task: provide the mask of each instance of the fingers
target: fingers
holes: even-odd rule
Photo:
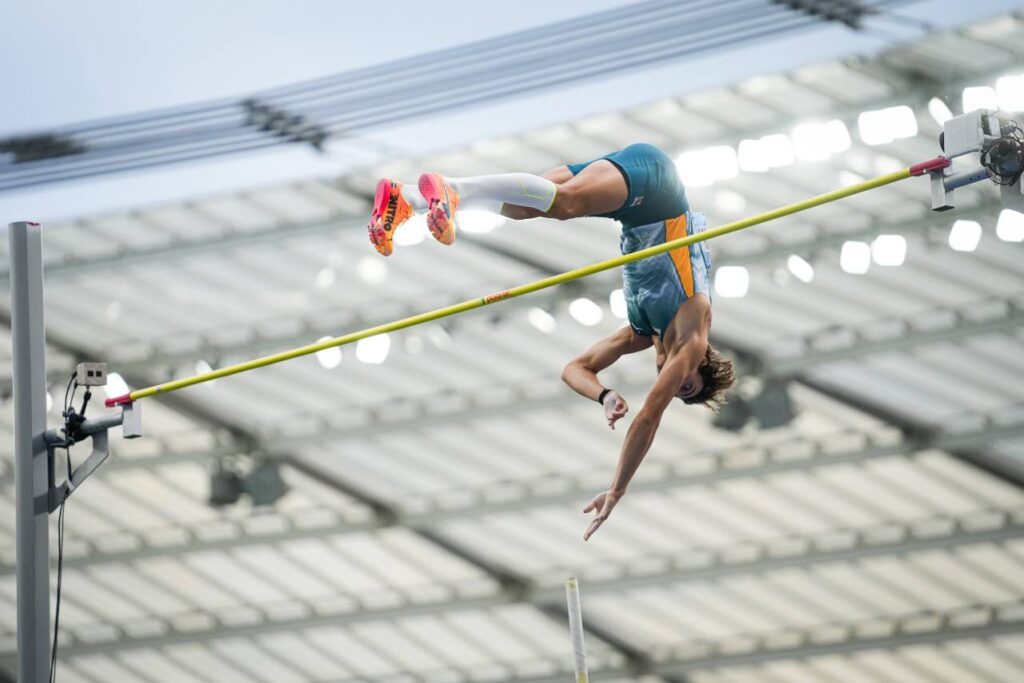
[[[592,522],[589,526],[584,535],[583,539],[586,541],[592,536],[603,523],[606,517],[602,516],[597,516]]]
[[[583,513],[588,513],[592,511],[597,511],[599,504],[599,500],[596,498],[586,505],[587,506],[583,509]]]

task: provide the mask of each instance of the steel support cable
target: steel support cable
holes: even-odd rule
[[[323,350],[351,344],[364,339],[430,322],[565,283],[630,263],[764,223],[939,169],[947,168],[951,162],[942,156],[904,169],[724,225],[648,248],[602,261],[533,282],[370,328],[241,363],[134,391],[124,395],[107,399],[106,406],[112,407],[129,403],[159,394],[165,394],[192,386],[316,353]]]
[[[178,163],[265,149],[289,143],[284,138],[272,138],[252,133],[242,133],[228,140],[213,146],[207,143],[194,143],[188,146],[196,149],[181,148],[167,152],[158,157],[144,158],[132,163],[122,161],[106,161],[102,166],[98,160],[86,169],[94,175],[140,169],[174,163]],[[335,134],[358,131],[389,123],[407,119],[411,116],[399,113],[389,117],[380,116],[358,126],[350,124],[334,128],[327,128],[328,132]],[[420,108],[414,115],[420,116],[449,109],[454,105],[470,105],[478,100],[470,93],[464,101],[441,103],[428,109]],[[48,181],[70,180],[81,176],[83,168],[78,167],[65,170],[61,173],[52,173],[44,178]],[[38,178],[23,179],[18,177],[6,183],[0,177],[0,190],[12,189],[33,184]],[[508,96],[535,89],[531,84],[508,91],[503,96]]]
[[[479,102],[480,87],[476,84],[461,85],[445,92],[443,99],[430,92],[406,98],[387,109],[380,105],[370,105],[352,114],[332,117],[325,112],[313,112],[322,116],[321,120],[332,130],[359,130],[378,124],[434,113],[455,101],[457,107]],[[618,70],[605,68],[610,65],[627,64],[633,66],[652,63],[639,57],[649,48],[644,46],[613,53],[597,54],[573,64],[567,64],[538,86],[536,76],[515,74],[490,80],[485,102],[542,87],[549,88],[554,86],[595,78]],[[723,27],[705,39],[682,45],[675,49],[663,42],[652,44],[659,50],[659,58],[666,61],[698,52],[709,51],[734,42],[737,37],[743,40],[750,40],[811,26],[817,22],[784,17],[760,18],[749,27]]]
[[[101,159],[68,160],[60,170],[40,169],[20,174],[11,181],[5,182],[0,173],[0,189],[12,189],[43,180],[53,181],[73,178],[84,171],[99,173],[133,169],[259,149],[287,143],[285,138],[270,138],[258,131],[244,130],[214,146],[204,140],[188,144],[202,148],[196,153],[171,149],[162,156],[126,165],[124,161]],[[331,133],[352,132],[456,107],[471,105],[480,101],[480,88],[462,88],[467,95],[460,99],[448,98],[426,103],[415,109],[397,107],[386,113],[363,112],[363,119],[342,120],[340,125],[333,122],[325,129]],[[736,41],[737,31],[731,27],[720,39],[705,43],[693,43],[679,50],[662,52],[662,59],[669,59],[700,50],[708,51]],[[817,23],[812,20],[791,21],[781,26],[760,22],[757,32],[741,33],[743,39],[752,40],[776,34],[782,31],[793,31]],[[507,87],[500,92],[487,95],[490,100],[538,89],[537,81],[518,79],[522,83],[516,87]],[[563,81],[567,82],[586,77],[594,77],[594,68],[583,72],[564,70],[559,81],[547,81],[543,86],[550,87]],[[613,57],[602,61],[622,61]]]
[[[623,30],[617,23],[620,18],[628,20],[627,29],[634,33],[663,25],[666,11],[677,16],[680,22],[685,20],[687,12],[695,5],[705,5],[715,0],[694,0],[687,4],[662,0],[645,4],[551,24],[435,52],[370,66],[308,82],[265,91],[254,96],[261,101],[273,102],[281,106],[297,104],[304,99],[325,97],[340,89],[347,89],[365,82],[380,83],[383,76],[391,76],[390,87],[401,87],[394,80],[394,74],[413,85],[419,85],[424,77],[439,70],[449,73],[465,63],[493,62],[505,55],[516,58],[539,46],[563,44],[567,37],[575,33],[598,45],[615,36],[615,32]],[[83,141],[93,141],[120,134],[172,116],[160,114],[149,119],[128,120],[124,118],[56,130],[59,134],[75,135]],[[174,113],[185,119],[206,115],[217,117],[238,116],[240,99],[221,100],[211,108],[195,107]],[[727,5],[738,2],[763,2],[763,0],[725,0],[719,4]],[[175,127],[180,121],[170,120],[156,127]],[[94,131],[100,134],[87,138],[81,134]]]
[[[2,182],[4,173],[0,172],[0,189],[11,189],[41,182],[71,179],[89,172],[95,174],[137,169],[159,165],[266,148],[292,142],[288,137],[269,138],[264,131],[248,129],[226,128],[218,135],[209,132],[206,137],[196,140],[194,134],[177,148],[155,153],[152,158],[128,162],[124,160],[120,166],[107,159],[96,159],[95,152],[84,157],[69,157],[32,163],[33,172],[23,173],[24,165],[7,175],[17,175],[15,180]],[[403,107],[403,101],[396,102],[396,111],[389,116],[378,114],[366,122],[356,118],[348,120],[344,117],[329,122],[326,131],[332,133],[347,132],[415,116],[473,103],[479,99],[469,98],[459,101],[440,93],[444,101],[435,106],[422,106],[417,110]],[[653,51],[650,39],[651,33],[647,33],[641,39],[647,54],[644,59],[636,60],[641,64],[667,60],[687,52],[683,50],[661,51],[653,61],[649,53]],[[499,97],[557,84],[550,79],[539,83],[535,78],[528,87],[508,89],[495,96]],[[817,24],[821,21],[771,4],[784,15],[806,17],[806,26]],[[624,63],[619,59],[606,72],[614,72],[634,68],[637,62]],[[690,51],[713,49],[723,40],[707,45],[694,43],[689,46]],[[189,152],[186,147],[191,144],[205,144],[205,152]],[[736,24],[724,23],[732,29],[728,42],[736,44]],[[592,72],[573,72],[575,79],[593,77]],[[756,32],[746,34],[745,39],[752,40],[768,33]],[[236,111],[231,116],[241,119],[238,123],[244,127],[244,113]],[[882,5],[901,4],[905,0],[890,0]],[[687,28],[694,29],[692,14]],[[327,112],[337,108],[336,104],[323,110]],[[565,46],[559,46],[559,55],[564,54]],[[378,66],[367,68],[373,72],[383,67]],[[421,64],[425,61],[420,57],[415,59]],[[777,30],[784,31],[788,27],[782,26]],[[749,0],[735,0],[742,4]],[[457,84],[462,79],[454,79]],[[368,116],[364,110],[362,117]],[[355,115],[346,113],[350,117]]]
[[[589,30],[594,26],[604,30],[610,22],[621,18],[629,26],[634,26],[661,7],[679,11],[685,19],[691,19],[696,8],[707,7],[713,9],[722,9],[738,3],[749,4],[751,0],[694,0],[684,5],[677,0],[666,2],[651,2],[631,5],[618,9],[525,30],[436,52],[429,55],[416,56],[380,65],[375,65],[337,75],[271,90],[264,91],[259,97],[283,104],[290,104],[290,97],[312,84],[324,84],[324,88],[336,85],[349,86],[349,81],[341,82],[342,77],[366,78],[374,81],[379,78],[379,69],[386,67],[390,71],[407,68],[414,69],[422,65],[424,58],[458,52],[457,58],[471,58],[476,61],[501,47],[502,41],[511,40],[511,50],[520,55],[535,37],[554,37],[556,46],[562,46],[566,37],[577,30],[586,31],[589,36],[597,35],[597,47],[605,47],[609,36],[599,35]],[[805,13],[775,4],[772,0],[762,0],[754,4],[761,6],[773,6],[793,15],[811,19],[815,24],[821,24],[823,19],[810,17]],[[881,0],[874,8],[892,5],[902,5],[916,0]],[[744,19],[740,16],[722,19]],[[640,30],[641,39],[647,34]]]
[[[696,33],[709,23],[692,14],[666,20],[659,16],[618,28],[603,35],[588,35],[575,30],[575,37],[564,35],[557,44],[541,45],[539,50],[529,51],[528,46],[514,45],[505,50],[508,58],[497,60],[499,50],[489,48],[485,54],[462,64],[438,64],[426,58],[419,59],[417,65],[392,73],[393,66],[385,64],[362,70],[369,72],[357,88],[340,92],[341,98],[323,103],[320,109],[312,111],[298,108],[299,103],[260,95],[258,99],[290,113],[305,115],[343,111],[350,105],[360,105],[372,100],[376,106],[402,106],[405,93],[421,86],[427,76],[441,70],[450,82],[457,85],[472,79],[486,79],[504,71],[535,80],[541,88],[546,79],[545,72],[556,71],[565,63],[572,64],[573,58],[566,59],[566,54],[584,55],[599,49],[607,39],[615,39],[626,45],[638,43],[648,44],[667,36],[677,42],[688,33]],[[101,143],[103,136],[76,140],[89,146],[88,159],[77,156],[60,157],[33,163],[37,176],[30,171],[21,174],[22,164],[11,164],[6,167],[27,178],[40,177],[48,168],[85,163],[99,157],[174,144],[184,135],[190,136],[186,142],[202,140],[212,143],[221,134],[228,135],[237,134],[240,130],[261,134],[245,127],[247,116],[239,105],[225,115],[236,123],[181,130],[173,121],[166,125],[173,130],[147,137],[131,137],[112,144]],[[725,0],[727,5],[742,7],[760,6],[765,10],[793,16],[792,12],[778,6],[764,5],[762,0]],[[732,23],[730,17],[712,16],[711,25],[727,30]],[[720,11],[714,0],[701,0],[705,10]],[[329,93],[318,93],[313,101],[322,101]],[[443,100],[445,91],[435,91],[431,95]],[[0,164],[0,177],[6,168]],[[471,86],[480,89],[475,81]]]
[[[95,160],[96,155],[95,151],[84,160],[74,157],[68,157],[35,164],[36,174],[30,173],[18,173],[22,176],[31,179],[40,179],[49,171],[45,167],[38,164],[46,164],[52,166],[63,166],[74,165],[76,168]],[[807,25],[814,25],[818,22],[780,7],[771,5],[758,5],[769,11],[774,10],[780,15],[800,17],[806,21]],[[646,54],[643,54],[640,60],[635,60],[628,64],[612,64],[615,70],[621,70],[629,68],[637,63],[643,64],[650,62],[650,54],[652,50],[648,46]],[[719,30],[728,33],[730,28],[735,29],[737,24],[728,22],[722,22],[720,18],[712,17],[712,27],[720,27]],[[655,34],[641,32],[634,41],[623,41],[627,43],[632,42],[639,42],[646,46],[650,45],[651,39]],[[691,17],[686,22],[687,27],[692,31],[703,27]],[[538,66],[550,69],[552,61],[546,58],[537,61]],[[678,39],[679,32],[669,26],[665,31],[671,33],[673,39]],[[555,55],[563,55],[566,48],[564,44],[556,47]],[[679,51],[677,50],[667,56],[663,53],[656,57],[657,61],[663,61]],[[367,93],[358,93],[359,96],[356,101],[365,101]],[[287,139],[273,141],[277,144],[287,142]],[[741,3],[748,3],[752,0],[735,0]],[[729,42],[735,42],[735,36],[731,34]],[[463,79],[453,79],[453,82],[459,83]],[[395,106],[402,106],[401,101],[397,101]],[[482,76],[488,75],[487,71],[483,70]],[[396,90],[389,85],[389,90]],[[753,18],[747,17],[748,22]],[[246,136],[243,135],[243,143]],[[534,87],[542,87],[538,85]]]
[[[281,101],[321,89],[348,85],[351,80],[379,78],[382,67],[392,71],[415,68],[429,62],[435,67],[443,64],[443,60],[479,59],[482,49],[486,54],[507,44],[517,46],[521,53],[533,41],[553,38],[558,40],[569,31],[578,29],[589,31],[603,28],[621,19],[631,22],[643,21],[647,15],[666,8],[684,13],[703,0],[692,0],[688,3],[682,3],[677,0],[656,0],[574,18],[502,35],[492,39],[463,44],[424,55],[415,55],[383,64],[377,64],[346,72],[261,91],[257,95],[260,99]],[[222,107],[237,107],[239,98],[221,98],[210,103],[187,105],[173,108],[151,116],[149,120],[159,120],[172,116],[193,116]],[[119,126],[130,126],[146,122],[126,116],[109,118],[56,132],[81,133]]]
[[[590,52],[609,52],[609,45],[646,44],[665,34],[679,40],[698,32],[695,27],[707,24],[708,15],[720,25],[745,20],[744,12],[759,9],[794,15],[792,11],[776,5],[765,4],[763,0],[699,0],[690,5],[669,7],[670,12],[660,14],[631,16],[625,22],[604,26],[600,31],[569,25],[550,40],[539,41],[526,38],[500,46],[488,41],[477,42],[474,53],[467,58],[441,63],[422,60],[397,70],[390,64],[378,65],[365,69],[365,76],[339,84],[324,91],[297,97],[269,96],[267,100],[286,108],[301,107],[324,98],[342,95],[346,101],[358,102],[382,93],[392,93],[406,86],[422,88],[424,81],[437,73],[439,68],[455,82],[476,74],[488,75],[503,68],[525,73],[533,63],[544,69],[554,71]],[[390,76],[391,80],[382,80],[382,76]]]

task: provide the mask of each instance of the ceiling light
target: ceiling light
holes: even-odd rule
[[[327,267],[323,267],[317,274],[315,280],[315,284],[318,289],[324,290],[330,287],[336,280],[336,274],[333,268]]]
[[[905,259],[907,248],[907,240],[901,235],[890,234],[888,235],[879,235],[871,244],[871,252],[873,260],[877,265],[884,266],[898,266],[902,265]]]
[[[360,278],[365,282],[369,284],[378,284],[384,281],[387,275],[387,268],[382,259],[374,257],[368,256],[361,258],[357,266],[357,272]]]
[[[871,260],[871,248],[866,242],[856,241],[846,241],[842,246],[840,256],[840,266],[845,272],[853,274],[863,274],[867,272],[870,266]]]
[[[916,115],[914,111],[911,107],[904,105],[883,109],[886,115],[891,134],[894,139],[902,139],[916,136],[918,133],[918,124]]]
[[[598,324],[603,318],[603,311],[599,305],[587,298],[578,298],[571,302],[569,306],[569,314],[580,323],[584,325],[591,326]]]
[[[398,246],[412,246],[423,242],[427,234],[426,214],[415,214],[402,224],[393,234],[393,243]]]
[[[712,175],[715,180],[721,180],[735,178],[738,174],[738,164],[736,151],[730,146],[722,146],[707,147],[704,151],[705,162],[708,172]]]
[[[764,154],[759,140],[746,139],[741,141],[738,147],[738,165],[740,169],[746,172],[764,172],[769,171],[770,167]]]
[[[684,152],[677,157],[676,162],[680,177],[684,185],[695,187],[709,186],[719,180],[724,180],[736,177],[739,169],[736,150],[729,146],[713,146],[698,151]]]
[[[111,398],[122,396],[130,392],[129,387],[121,375],[115,372],[110,372],[107,376],[107,382],[103,389],[108,399]]]
[[[873,167],[876,174],[883,175],[896,172],[903,169],[904,165],[899,159],[886,155],[879,154],[874,158]]]
[[[1024,241],[1024,214],[1007,208],[1001,211],[997,224],[996,233],[1000,240],[1010,242],[1020,242]]]
[[[884,144],[894,140],[889,132],[885,118],[881,111],[868,111],[861,113],[858,117],[858,128],[859,134],[863,142],[870,145],[875,145]]]
[[[998,109],[999,104],[996,92],[992,87],[984,86],[982,87],[968,87],[964,89],[962,94],[963,110],[966,113],[979,109]]]
[[[782,134],[772,134],[753,140],[744,140],[739,144],[738,165],[742,170],[752,172],[763,172],[773,168],[783,167],[792,164],[794,160],[793,144],[789,136]]]
[[[384,362],[388,355],[390,347],[390,338],[388,334],[380,334],[360,340],[357,344],[356,349],[356,358],[362,362],[370,364],[379,364]]]
[[[865,181],[864,177],[856,173],[844,169],[839,172],[838,177],[840,185],[844,187],[861,183]]]
[[[791,139],[786,135],[781,133],[768,135],[760,138],[761,148],[767,162],[770,168],[776,168],[791,165],[794,161],[794,153]]]
[[[824,125],[826,138],[831,150],[835,153],[841,153],[849,150],[852,145],[852,139],[850,135],[849,130],[844,122],[835,118]]]
[[[339,366],[342,361],[342,352],[341,348],[336,346],[323,349],[315,353],[316,357],[322,367],[326,369],[333,369]],[[332,340],[331,336],[326,336],[317,340],[317,343],[323,343]]]
[[[937,97],[932,97],[928,103],[928,112],[939,126],[943,126],[947,121],[953,118],[953,114],[947,104],[941,99]]]
[[[812,282],[814,275],[814,269],[811,263],[798,255],[794,254],[787,259],[787,266],[790,272],[798,279],[805,283]]]
[[[716,209],[728,214],[737,214],[743,211],[746,207],[747,203],[745,198],[740,194],[731,190],[723,189],[716,192],[713,201]]]
[[[508,219],[504,216],[490,211],[465,209],[457,213],[458,228],[468,233],[485,233],[491,231],[507,222]]]
[[[1020,112],[1024,111],[1024,75],[1019,75],[1015,76],[1008,76],[1000,78],[996,82],[995,90],[999,109],[1010,112]]]
[[[202,375],[213,371],[212,366],[206,360],[200,359],[195,364],[194,369],[196,375]],[[210,386],[215,385],[217,380],[211,380],[205,383]]]
[[[900,105],[879,110],[867,111],[860,114],[858,118],[858,126],[860,137],[866,144],[873,145],[886,144],[898,139],[916,136],[918,132],[918,126],[916,116],[912,108],[905,105]]]
[[[799,159],[806,161],[825,160],[833,154],[845,151],[850,148],[851,142],[848,130],[845,124],[839,120],[833,120],[826,123],[804,123],[795,127],[791,137],[794,154]]]
[[[428,328],[428,337],[437,349],[442,350],[450,348],[454,342],[448,331],[442,325],[435,325]]]
[[[749,288],[749,272],[745,267],[739,266],[722,266],[715,271],[714,280],[714,284],[715,292],[719,295],[726,298],[739,298],[745,296]]]
[[[404,344],[405,351],[412,355],[416,355],[422,352],[423,346],[423,339],[419,336],[414,334],[406,337]]]
[[[614,317],[621,319],[626,319],[628,316],[627,306],[623,289],[615,289],[610,293],[609,300],[611,312]]]
[[[535,307],[529,310],[527,316],[529,321],[534,327],[542,332],[550,334],[554,331],[557,325],[556,319],[547,311],[541,308]]]
[[[957,251],[968,252],[974,251],[977,247],[980,241],[982,233],[982,227],[978,222],[967,220],[957,220],[952,227],[948,239],[950,247]]]

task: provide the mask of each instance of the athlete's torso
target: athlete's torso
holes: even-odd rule
[[[613,163],[621,172],[627,184],[627,199],[619,209],[604,216],[617,220],[622,224],[621,249],[624,255],[698,232],[704,228],[703,214],[692,213],[674,161],[663,151],[651,144],[639,143],[601,157]],[[696,244],[628,264],[623,269],[624,290],[630,323],[638,334],[661,337],[682,303],[700,293],[710,296],[710,254],[704,241]],[[591,163],[570,164],[568,168],[574,175]]]
[[[630,323],[638,334],[662,336],[682,303],[698,294],[705,294],[710,300],[711,294],[710,280],[711,260],[705,241],[626,264],[623,268],[623,286]],[[703,216],[699,214],[684,214],[676,218],[642,226],[624,227],[620,239],[621,253],[626,254],[662,244],[703,230]]]

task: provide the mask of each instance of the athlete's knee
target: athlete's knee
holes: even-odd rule
[[[570,186],[566,185],[558,186],[557,192],[551,207],[547,213],[548,216],[559,220],[565,220],[575,218],[584,215],[584,204],[583,199],[580,193]]]

